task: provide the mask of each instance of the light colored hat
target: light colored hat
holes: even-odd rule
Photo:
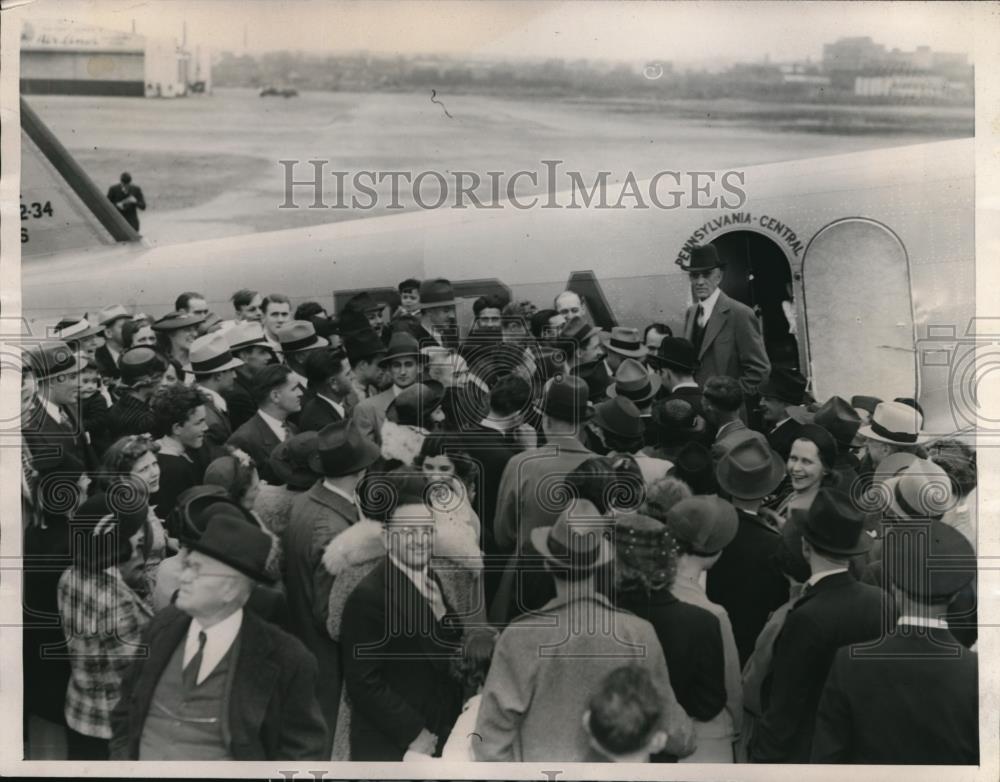
[[[262,327],[258,321],[244,321],[223,332],[229,346],[229,351],[239,351],[255,345],[272,349],[266,338]]]
[[[225,335],[219,332],[212,332],[194,340],[190,348],[190,358],[192,371],[196,374],[211,374],[237,368],[243,365],[243,361],[232,356]]]
[[[282,325],[278,330],[276,335],[281,345],[282,352],[286,354],[328,346],[330,341],[317,335],[314,325],[307,321],[295,320]]]
[[[90,323],[86,318],[81,319],[62,328],[55,331],[53,336],[64,341],[79,341],[103,333],[103,326]]]
[[[627,327],[614,326],[609,333],[602,333],[602,342],[608,350],[623,356],[638,359],[645,357],[649,350],[643,343],[638,329]]]
[[[882,402],[875,408],[870,425],[860,427],[858,433],[868,439],[896,445],[911,445],[927,442],[931,437],[920,434],[924,419],[919,411],[909,405],[898,402]]]
[[[121,318],[131,319],[132,317],[122,304],[113,304],[105,307],[99,311],[98,318],[98,323],[103,327],[107,326]]]

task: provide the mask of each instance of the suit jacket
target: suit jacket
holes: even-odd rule
[[[226,401],[230,423],[234,430],[239,428],[251,418],[256,412],[257,407],[253,395],[253,371],[245,365],[236,369],[236,380],[232,387],[222,395]]]
[[[440,751],[461,709],[461,685],[449,673],[449,662],[461,653],[461,628],[455,624],[451,610],[438,622],[430,605],[410,579],[385,556],[352,592],[345,605],[341,628],[346,688],[351,700],[350,748],[352,761],[400,761],[411,743],[424,728],[437,735]]]
[[[419,318],[404,315],[390,323],[390,328],[383,331],[383,337],[388,345],[388,334],[399,332],[408,333],[415,338],[421,348],[440,344],[428,330],[424,327]],[[443,346],[456,351],[459,349],[459,338],[457,326],[443,332]]]
[[[898,626],[884,637],[877,657],[852,656],[850,647],[838,650],[820,701],[811,756],[812,763],[903,764],[940,765],[952,764],[979,765],[977,655],[961,646],[947,630]],[[951,646],[955,653],[949,654],[946,646]]]
[[[95,360],[100,374],[105,377],[120,378],[120,370],[116,361],[106,344],[97,349],[95,355]]]
[[[353,411],[353,418],[360,432],[376,444],[381,444],[381,428],[384,421],[387,409],[395,398],[393,385],[383,391],[371,397],[360,401]]]
[[[341,416],[328,402],[314,394],[303,406],[299,419],[299,430],[303,432],[310,431],[319,431],[328,424],[340,421],[349,414],[347,410],[346,401],[342,403],[345,409],[345,416]]]
[[[716,463],[730,450],[736,445],[751,439],[757,439],[766,445],[767,441],[766,436],[749,428],[741,419],[721,426],[710,449],[712,458]]]
[[[223,724],[223,738],[235,760],[322,760],[327,758],[323,741],[327,731],[315,697],[316,663],[298,640],[248,611],[244,612],[238,639],[239,647],[232,667],[223,712],[227,717]],[[143,641],[149,657],[133,662],[124,679],[120,699],[112,712],[111,760],[138,760],[141,736],[156,687],[178,644],[183,643],[191,621],[190,617],[171,605],[154,617],[144,630]]]
[[[878,639],[882,628],[883,606],[889,598],[880,588],[858,582],[848,571],[827,576],[805,591],[788,615],[774,646],[769,695],[765,699],[763,716],[757,727],[751,752],[753,763],[809,763],[817,709],[821,693],[837,649],[843,646]]]
[[[771,613],[788,600],[788,582],[771,559],[781,544],[780,533],[757,516],[738,508],[739,524],[735,538],[726,546],[718,560],[708,572],[706,589],[709,599],[723,606],[730,617],[741,667],[745,664],[753,651],[756,640]]]
[[[319,480],[310,490],[296,497],[292,504],[289,524],[284,533],[285,575],[290,629],[316,657],[320,673],[317,695],[331,733],[326,742],[332,747],[333,732],[340,700],[342,673],[338,646],[326,631],[330,593],[334,578],[322,564],[323,552],[332,539],[358,521],[358,509],[345,499],[326,488]]]
[[[108,190],[108,197],[115,205],[130,195],[135,197],[136,203],[127,205],[119,211],[125,219],[135,230],[139,231],[139,222],[137,209],[145,210],[146,206],[141,189],[135,185],[129,185],[127,193],[121,184],[115,184]]]
[[[222,454],[223,450],[233,433],[228,413],[217,408],[213,400],[205,394],[206,400],[205,406],[208,429],[205,435],[205,443],[214,458]]]
[[[283,483],[273,472],[270,467],[269,458],[274,449],[282,442],[275,433],[259,414],[256,414],[241,426],[228,438],[227,443],[232,446],[243,450],[252,457],[256,465],[261,479],[273,484]],[[298,432],[294,426],[286,422],[290,436]]]
[[[705,328],[699,355],[699,366],[695,373],[695,379],[702,387],[708,378],[717,375],[729,376],[738,379],[745,395],[755,394],[758,385],[770,374],[771,365],[766,353],[759,323],[753,311],[745,305],[732,299],[720,290],[719,295]],[[692,305],[687,311],[685,318],[684,337],[691,340],[695,324],[697,305]]]
[[[780,424],[774,429],[766,434],[769,445],[774,450],[781,456],[783,460],[787,461],[794,441],[798,436],[802,425],[792,419],[788,419]]]

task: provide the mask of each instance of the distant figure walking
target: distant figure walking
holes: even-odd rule
[[[137,231],[139,230],[139,221],[137,213],[137,209],[145,210],[146,206],[141,189],[137,186],[131,184],[132,180],[129,172],[123,172],[120,178],[120,183],[112,186],[108,192],[108,197],[120,211],[127,222]]]

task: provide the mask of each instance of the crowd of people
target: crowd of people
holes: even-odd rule
[[[361,291],[333,314],[318,302],[238,289],[228,321],[213,312],[200,292],[181,292],[172,311],[155,318],[111,302],[97,312],[73,314],[24,355],[22,378],[23,656],[26,757],[160,760],[551,761],[764,763],[977,764],[979,755],[976,637],[976,455],[958,438],[931,440],[922,432],[923,412],[914,398],[815,398],[794,362],[771,363],[755,312],[721,291],[725,260],[709,244],[691,251],[691,302],[678,336],[663,322],[599,328],[583,295],[565,290],[545,309],[498,294],[475,300],[472,323],[459,329],[455,291],[448,279],[404,280],[391,295]]]

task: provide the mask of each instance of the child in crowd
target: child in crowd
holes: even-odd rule
[[[584,712],[583,723],[596,756],[587,760],[610,762],[650,762],[650,756],[664,749],[667,736],[661,726],[663,697],[656,689],[647,669],[630,664],[614,670],[604,680],[599,689],[591,698],[588,710]]]

